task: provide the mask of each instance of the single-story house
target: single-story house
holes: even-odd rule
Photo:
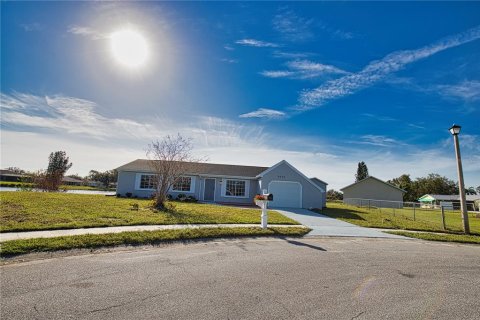
[[[168,193],[174,198],[180,194],[194,197],[200,201],[221,203],[244,204],[252,204],[255,194],[272,193],[274,200],[270,202],[269,207],[314,208],[324,208],[326,203],[326,183],[319,179],[309,179],[297,169],[284,160],[270,167],[263,167],[205,163],[187,163],[187,173],[172,188]],[[151,160],[137,159],[118,168],[117,194],[121,196],[129,195],[144,198],[151,197],[155,190],[154,181],[154,175],[150,165]]]
[[[83,180],[78,179],[66,176],[62,178],[62,184],[64,185],[79,186],[83,185]]]
[[[347,186],[340,189],[343,193],[344,203],[363,206],[370,206],[390,208],[403,208],[403,197],[406,191],[399,188],[373,176],[369,176],[369,177]]]
[[[0,172],[0,181],[16,182],[20,182],[25,176],[24,174],[20,174],[10,170],[6,169],[1,169]]]
[[[446,195],[430,194],[426,194],[421,197],[417,200],[422,204],[422,207],[433,208],[440,208],[441,202],[450,202],[455,210],[460,208],[460,195]],[[479,207],[480,201],[480,195],[466,195],[467,209],[471,211],[479,210],[478,205]]]

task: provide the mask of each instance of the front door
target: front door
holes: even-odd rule
[[[214,179],[205,179],[204,196],[204,201],[214,201],[215,188],[215,184],[216,180]]]

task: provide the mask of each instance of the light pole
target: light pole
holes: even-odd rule
[[[449,130],[452,135],[453,135],[456,155],[457,165],[458,178],[460,199],[462,219],[463,221],[463,226],[465,234],[470,234],[470,230],[466,202],[465,188],[464,185],[462,164],[461,159],[459,142],[458,135],[460,132],[461,126],[454,124]]]

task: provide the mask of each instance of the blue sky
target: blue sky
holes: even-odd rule
[[[90,169],[107,170],[144,156],[149,141],[177,132],[193,138],[196,152],[214,162],[270,166],[284,158],[310,176],[317,176],[337,189],[352,182],[358,161],[366,161],[371,175],[387,180],[407,172],[416,178],[434,172],[456,180],[453,140],[447,129],[454,123],[462,125],[461,142],[466,186],[480,186],[480,2],[264,2],[260,3],[214,2],[201,3],[179,2],[94,3],[90,2],[1,3],[1,167],[16,166],[31,170],[45,168],[50,151],[66,150],[74,164],[69,173],[87,174]],[[113,33],[128,28],[144,36],[148,48],[148,59],[139,69],[128,69],[115,61],[110,46]]]

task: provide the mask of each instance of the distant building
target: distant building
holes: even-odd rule
[[[363,206],[370,205],[377,207],[399,208],[403,207],[403,197],[406,191],[370,175],[369,177],[340,189],[344,193],[343,197],[344,203]]]
[[[64,177],[62,180],[62,184],[64,185],[79,186],[83,185],[83,180],[78,179],[69,177]]]
[[[454,210],[460,209],[460,195],[446,195],[430,194],[426,194],[421,197],[417,200],[422,204],[422,207],[436,208],[440,208],[440,204],[443,202],[452,202]],[[479,210],[479,204],[475,202],[480,202],[480,195],[466,195],[467,209],[470,210]]]
[[[0,181],[15,182],[19,182],[26,176],[23,174],[16,173],[10,170],[2,169],[0,171]]]

